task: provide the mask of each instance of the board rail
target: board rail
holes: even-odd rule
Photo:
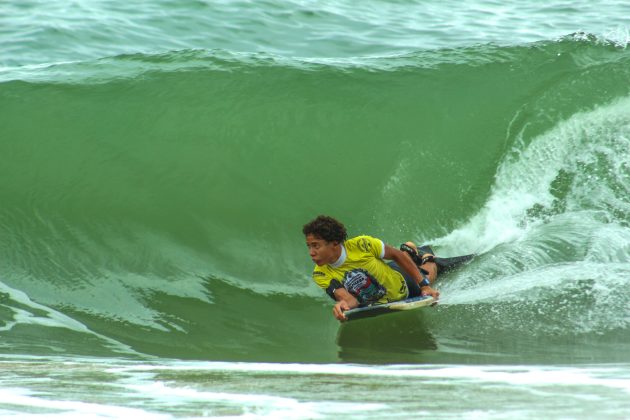
[[[356,308],[343,312],[348,321],[372,317],[397,312],[411,310],[434,305],[438,302],[432,296],[421,296],[400,301],[391,302],[383,304],[375,304],[363,307]]]

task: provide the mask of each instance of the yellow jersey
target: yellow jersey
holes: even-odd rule
[[[334,290],[343,287],[356,297],[360,304],[383,303],[406,299],[408,295],[408,289],[403,275],[389,266],[384,260],[385,246],[381,240],[373,237],[364,235],[346,240],[341,246],[342,250],[341,255],[336,262],[322,266],[316,265],[313,274],[313,280],[334,299]]]

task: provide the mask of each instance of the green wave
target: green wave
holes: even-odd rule
[[[339,216],[353,234],[370,233],[394,244],[403,240],[434,241],[445,253],[487,252],[480,261],[443,284],[453,300],[432,322],[441,326],[483,310],[473,296],[482,279],[490,284],[480,289],[484,298],[500,300],[502,291],[530,281],[531,270],[542,265],[555,273],[565,263],[577,270],[595,255],[618,265],[616,275],[628,280],[628,163],[623,151],[629,123],[620,109],[627,106],[630,52],[594,39],[571,38],[508,48],[490,45],[419,52],[402,56],[328,60],[285,59],[273,56],[185,50],[161,55],[133,55],[51,67],[31,73],[2,75],[0,86],[0,277],[8,290],[0,319],[8,347],[21,352],[38,352],[26,338],[52,336],[59,329],[81,335],[87,332],[69,328],[53,314],[65,314],[93,332],[122,344],[118,350],[104,343],[98,351],[75,336],[40,350],[83,353],[135,351],[169,357],[239,360],[330,360],[339,356],[328,302],[309,280],[310,265],[302,244],[301,225],[317,213]],[[495,321],[503,332],[537,329],[544,335],[592,334],[594,330],[627,331],[627,316],[601,312],[598,301],[589,306],[597,321],[582,331],[574,331],[583,297],[567,282],[548,282],[555,295],[568,299],[565,322],[544,311],[529,324],[506,308]],[[582,232],[591,232],[592,253],[570,246],[573,220],[589,220]],[[598,176],[593,188],[612,193],[593,206],[574,186],[591,179],[580,174]],[[501,199],[510,207],[531,190],[534,203],[496,225]],[[596,227],[610,229],[608,250],[593,239]],[[619,285],[590,278],[611,293],[626,298]],[[547,166],[556,151],[568,159],[568,165]],[[542,309],[548,297],[538,295],[525,309]],[[501,236],[506,226],[514,227],[514,235]],[[547,177],[537,184],[535,173],[547,173]],[[28,299],[16,297],[13,289],[25,293]],[[569,147],[575,137],[583,147]],[[472,333],[472,342],[485,335]],[[521,192],[519,178],[529,190]]]

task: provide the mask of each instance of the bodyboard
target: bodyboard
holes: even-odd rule
[[[360,319],[382,315],[401,311],[414,310],[419,308],[431,306],[436,302],[432,296],[422,296],[399,301],[386,303],[384,304],[376,304],[368,306],[356,308],[343,312],[348,321]]]

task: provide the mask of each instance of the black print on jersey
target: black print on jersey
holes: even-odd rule
[[[358,246],[360,250],[367,253],[372,251],[371,250],[372,244],[365,238],[361,238],[358,243]]]

